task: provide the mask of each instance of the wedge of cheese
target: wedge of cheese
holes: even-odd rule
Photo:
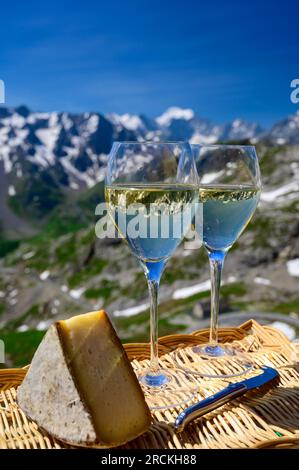
[[[24,413],[50,434],[61,440],[71,444],[106,448],[120,445],[133,439],[147,430],[151,421],[151,416],[138,381],[124,350],[105,311],[99,311],[73,317],[65,321],[59,321],[51,326],[37,349],[26,377],[17,392],[18,403]]]

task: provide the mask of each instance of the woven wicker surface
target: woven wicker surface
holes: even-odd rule
[[[299,372],[298,359],[299,349],[289,342],[283,334],[270,327],[263,327],[254,321],[249,321],[237,328],[220,329],[220,342],[240,344],[257,366],[270,365],[278,370],[280,377],[280,384],[256,391],[236,399],[187,426],[182,434],[175,434],[172,424],[181,408],[153,412],[153,424],[148,432],[123,448],[164,448],[168,449],[179,448],[197,449],[206,448],[299,448]],[[26,368],[22,369],[5,369],[0,371],[0,448],[62,448],[67,446],[51,437],[38,428],[36,424],[26,418],[15,402],[16,389],[26,374]],[[201,330],[189,335],[174,335],[160,338],[159,342],[160,364],[169,367],[176,365],[178,361],[188,367],[192,358],[192,346],[204,343],[208,338],[208,330]],[[240,379],[210,379],[192,376],[192,386],[197,383],[199,391],[196,400],[203,398]],[[137,372],[148,366],[149,344],[127,344],[125,348],[134,368]],[[209,366],[199,364],[199,368],[209,368],[208,372],[215,369],[209,363]]]

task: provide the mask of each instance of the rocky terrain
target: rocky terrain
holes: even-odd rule
[[[95,218],[94,213],[95,205],[103,199],[103,180],[107,155],[113,140],[161,139],[186,138],[193,142],[238,141],[250,141],[256,144],[260,160],[264,186],[258,209],[251,223],[227,257],[224,273],[221,301],[222,322],[237,324],[247,318],[257,316],[259,321],[289,325],[288,335],[298,334],[299,316],[299,216],[299,112],[268,130],[263,130],[255,123],[245,123],[239,120],[223,125],[214,124],[199,118],[191,111],[173,107],[154,120],[144,116],[116,115],[104,116],[94,113],[71,115],[67,113],[33,113],[24,107],[14,109],[0,108],[0,213],[1,217],[0,272],[0,338],[4,339],[7,353],[6,365],[23,364],[29,361],[34,350],[49,324],[57,319],[103,307],[107,309],[124,341],[146,340],[148,333],[148,303],[146,283],[142,272],[125,245],[118,241],[96,239],[94,232]],[[160,335],[181,331],[189,331],[207,324],[209,313],[209,269],[205,250],[186,250],[183,242],[168,264],[162,279],[160,301]]]

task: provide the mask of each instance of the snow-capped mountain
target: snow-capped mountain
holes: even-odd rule
[[[218,126],[205,119],[202,119],[197,116],[191,108],[184,109],[177,107],[170,107],[162,114],[156,118],[156,122],[165,138],[171,140],[181,139],[188,140],[192,143],[213,143],[217,141],[221,132],[220,126]]]
[[[185,139],[195,143],[212,143],[218,140],[231,139],[242,139],[254,137],[259,133],[258,125],[237,120],[224,126],[214,124],[195,115],[194,110],[174,107],[168,109],[160,116],[155,119],[142,115],[119,114],[111,114],[106,116],[96,113],[86,113],[78,114],[50,112],[52,113],[31,112],[25,105],[15,108],[0,108],[0,158],[2,162],[3,170],[6,175],[10,174],[17,179],[21,179],[24,173],[43,172],[48,169],[55,173],[56,182],[64,186],[75,189],[93,186],[97,182],[103,178],[106,156],[109,152],[113,140],[138,140],[149,139],[158,140],[163,139],[178,140]]]
[[[274,143],[281,144],[299,144],[299,110],[294,114],[289,116],[285,119],[275,124],[267,134],[268,139]]]
[[[50,211],[74,190],[84,190],[103,180],[108,153],[114,140],[188,140],[192,143],[214,143],[218,141],[238,141],[246,139],[255,142],[262,139],[278,144],[291,143],[299,143],[299,111],[273,127],[268,131],[262,131],[258,124],[237,119],[225,124],[218,124],[201,118],[190,108],[171,107],[155,119],[145,115],[119,114],[110,114],[106,116],[93,112],[77,114],[62,112],[34,112],[23,106],[14,108],[0,107],[0,182],[2,194],[2,214],[7,199],[14,213],[22,214],[25,209],[41,216]],[[9,219],[16,217],[9,214]]]
[[[225,141],[229,141],[247,139],[258,139],[262,133],[262,129],[258,123],[253,122],[249,122],[239,119],[235,119],[235,120],[223,126],[222,127],[222,131],[220,136],[220,140]]]
[[[11,109],[2,109],[0,120],[0,159],[2,160],[5,174],[13,173],[17,178],[21,178],[26,170],[41,171],[55,166],[61,175],[61,183],[71,187],[77,185],[89,186],[94,183],[95,179],[100,177],[101,167],[106,155],[109,151],[115,130],[113,125],[104,117],[95,113],[85,113],[81,115],[74,115],[66,113],[37,113],[31,112],[25,107]]]
[[[156,120],[157,125],[161,127],[165,136],[171,139],[184,139],[188,140],[192,143],[212,144],[218,141],[240,140],[256,138],[261,134],[262,130],[257,123],[252,123],[237,119],[226,124],[219,125],[208,120],[199,118],[192,109],[184,109],[176,107],[171,107],[160,116]]]

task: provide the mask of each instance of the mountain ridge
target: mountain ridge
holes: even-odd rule
[[[6,197],[7,201],[2,203],[2,230],[9,232],[13,227],[12,239],[16,236],[16,224],[20,222],[20,234],[28,231],[21,219],[32,218],[38,222],[47,216],[61,204],[67,203],[74,197],[72,193],[83,192],[104,180],[107,157],[114,140],[122,141],[127,140],[137,141],[146,140],[188,140],[192,143],[201,143],[212,144],[225,141],[245,141],[257,144],[265,141],[272,145],[299,144],[299,111],[276,124],[269,130],[262,129],[258,123],[236,119],[225,124],[218,124],[202,118],[189,108],[170,107],[158,117],[152,118],[143,114],[137,115],[127,113],[122,115],[114,113],[106,115],[94,112],[75,113],[61,112],[32,112],[25,104],[17,107],[0,107],[0,183],[7,193]]]

